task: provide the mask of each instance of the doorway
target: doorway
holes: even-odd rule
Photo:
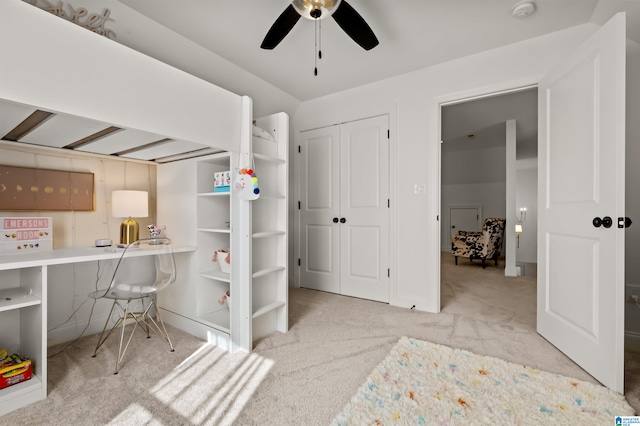
[[[480,231],[481,229],[482,206],[478,204],[479,205],[472,205],[450,206],[448,217],[450,233],[448,237],[452,238],[456,234],[458,230],[464,230],[476,232]]]
[[[458,226],[451,214],[473,214],[470,208],[477,207],[480,213],[477,227],[481,227],[486,217],[501,217],[507,219],[502,254],[497,267],[505,274],[505,256],[511,256],[510,260],[516,259],[516,269],[520,275],[528,274],[535,278],[537,242],[537,87],[519,89],[441,104],[441,215],[441,262],[454,262],[451,252],[451,236],[458,230],[475,230],[459,228],[474,226],[473,220]],[[506,121],[516,120],[516,135],[513,154],[507,148]],[[441,295],[451,294],[451,289],[443,288],[451,277],[446,275],[448,269],[443,268],[441,276]],[[482,274],[479,261],[470,265],[466,262],[461,262],[461,267],[466,268],[476,266],[471,273]],[[518,242],[514,224],[519,222],[523,229]],[[526,219],[522,222],[519,212],[526,207]],[[487,268],[495,268],[493,261],[488,263]],[[448,297],[443,297],[443,308]]]

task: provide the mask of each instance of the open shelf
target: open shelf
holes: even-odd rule
[[[219,270],[215,270],[211,269],[213,270],[208,270],[200,272],[200,276],[204,277],[205,278],[212,279],[224,282],[229,283],[231,282],[230,275]]]
[[[286,270],[287,269],[283,266],[275,266],[277,267],[273,267],[267,268],[254,272],[252,276],[253,278],[257,278],[271,274],[277,272]]]
[[[285,231],[266,231],[264,232],[257,232],[252,235],[253,239],[267,238],[275,236],[287,235]]]
[[[32,294],[29,294],[29,291],[21,287],[0,290],[0,312],[41,304],[41,299]]]
[[[284,301],[280,301],[280,300],[268,304],[264,306],[259,308],[253,313],[252,318],[257,318],[277,309],[285,306],[286,302]]]
[[[279,164],[283,164],[287,161],[286,160],[279,158],[262,154],[256,153],[255,152],[254,157],[256,160],[260,160],[277,163]]]
[[[198,228],[197,230],[201,232],[220,233],[226,234],[230,234],[231,232],[232,231],[228,228],[223,226],[222,227],[204,228]]]
[[[227,307],[221,307],[221,308],[204,314],[200,316],[200,319],[208,325],[218,330],[230,334],[230,313]]]
[[[42,382],[38,375],[33,374],[31,378],[25,381],[5,388],[0,390],[0,404],[6,400],[22,397],[33,392],[39,392],[42,388]]]
[[[197,196],[200,197],[229,197],[230,193],[231,192],[205,192],[203,193],[198,193]]]

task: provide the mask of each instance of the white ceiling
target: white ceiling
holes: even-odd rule
[[[491,96],[464,102],[443,106],[442,111],[442,123],[441,132],[443,153],[448,152],[473,149],[482,149],[492,147],[505,146],[506,128],[506,120],[516,120],[516,134],[517,140],[516,159],[537,158],[537,87],[529,89]]]
[[[536,13],[525,19],[517,19],[510,14],[517,0],[347,0],[369,24],[380,41],[380,45],[367,52],[353,42],[331,18],[322,20],[322,60],[318,62],[319,74],[314,78],[314,22],[301,18],[285,39],[273,51],[258,48],[271,25],[289,4],[290,0],[190,0],[186,1],[164,0],[119,0],[123,3],[277,87],[301,101],[340,91],[479,52],[586,23],[601,25],[618,11],[627,11],[628,38],[640,43],[640,0],[532,0],[536,5]]]

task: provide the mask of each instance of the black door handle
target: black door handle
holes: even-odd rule
[[[345,222],[346,224],[346,218],[340,218],[340,223],[344,224]]]
[[[599,217],[595,217],[592,222],[593,226],[597,228],[601,226],[602,224],[602,219]]]
[[[336,217],[333,218],[333,223],[338,223],[339,219]]]

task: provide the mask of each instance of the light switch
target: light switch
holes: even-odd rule
[[[414,194],[417,195],[425,195],[426,193],[426,188],[425,184],[414,184]]]

